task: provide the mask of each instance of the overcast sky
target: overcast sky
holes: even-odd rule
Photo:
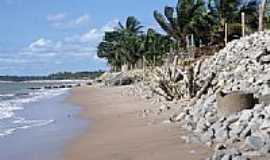
[[[135,16],[141,21],[144,26],[156,28],[158,26],[153,17],[153,12],[156,8],[162,12],[165,5],[175,5],[177,0],[0,0],[0,75],[42,75],[54,72],[65,71],[89,71],[107,68],[105,61],[96,57],[96,45],[100,42],[105,31],[111,30],[117,25],[118,21],[124,21],[127,16]]]

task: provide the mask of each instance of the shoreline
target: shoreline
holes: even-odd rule
[[[212,150],[200,144],[188,144],[180,137],[188,134],[185,130],[174,124],[161,123],[162,116],[156,116],[152,115],[144,118],[138,114],[143,110],[154,106],[138,97],[126,96],[121,95],[123,87],[102,88],[86,87],[72,89],[71,95],[67,100],[81,107],[81,116],[88,121],[89,127],[86,132],[74,138],[66,148],[64,156],[64,160],[82,160],[86,159],[93,160],[97,159],[102,160],[114,159],[119,160],[130,159],[139,160],[143,159],[150,160],[156,160],[175,159],[177,158],[195,160],[205,159],[211,155]]]
[[[69,91],[68,91],[60,95],[54,96],[48,99],[43,99],[25,104],[24,105],[25,109],[16,112],[16,116],[25,118],[20,119],[22,122],[22,124],[33,121],[34,122],[40,120],[42,121],[47,120],[52,120],[52,122],[48,124],[32,126],[19,126],[15,132],[0,139],[0,159],[25,160],[48,160],[46,159],[55,160],[62,160],[65,145],[69,143],[72,139],[83,132],[87,124],[79,116],[80,112],[80,108],[74,105],[67,102],[66,99],[70,95]]]

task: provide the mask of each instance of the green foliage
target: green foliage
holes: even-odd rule
[[[179,0],[175,8],[167,6],[164,9],[164,15],[163,15],[157,11],[154,11],[154,17],[163,30],[170,36],[174,38],[183,48],[186,46],[186,36],[190,34],[194,34],[196,40],[196,43],[198,47],[199,43],[198,39],[203,39],[205,43],[206,42],[207,42],[206,36],[205,35],[209,29],[209,24],[211,24],[210,19],[207,19],[207,10],[205,4],[203,0]]]
[[[145,57],[147,61],[153,64],[161,65],[163,57],[172,49],[177,51],[186,49],[186,37],[192,35],[194,36],[195,47],[204,46],[196,49],[201,55],[201,48],[209,48],[208,50],[215,48],[219,48],[224,45],[225,27],[226,22],[228,25],[228,40],[230,40],[241,37],[241,13],[244,12],[245,16],[246,30],[247,34],[251,33],[257,30],[258,26],[258,7],[259,1],[255,0],[244,1],[242,0],[178,0],[176,7],[164,6],[164,14],[154,10],[154,17],[159,25],[168,35],[163,35],[158,33],[153,29],[147,29],[146,33],[142,31],[143,26],[141,24],[135,17],[131,16],[127,18],[123,25],[120,21],[118,28],[114,31],[110,32],[106,32],[103,41],[98,45],[97,50],[98,57],[107,59],[109,65],[113,67],[114,70],[120,70],[122,65],[126,64],[130,67],[132,67],[140,60]],[[267,16],[268,22],[266,25],[269,27],[269,16]]]
[[[151,63],[151,64],[160,65],[162,64],[162,61],[165,55],[165,54],[169,52],[172,44],[174,43],[170,38],[169,36],[165,36],[158,33],[153,29],[150,28],[144,36],[144,40],[143,49],[144,55],[147,61]]]
[[[210,0],[208,4],[209,11],[209,15],[211,16],[215,23],[213,24],[211,32],[215,42],[220,43],[224,42],[225,23],[229,24],[228,25],[228,40],[233,40],[231,39],[237,38],[241,36],[241,13],[244,12],[245,14],[246,27],[247,33],[250,33],[255,31],[258,27],[258,16],[257,9],[258,5],[256,0],[252,0],[244,3],[243,2],[242,0]]]
[[[139,21],[134,17],[128,17],[126,21],[125,25],[119,22],[119,27],[114,31],[110,32],[106,32],[103,41],[98,45],[97,49],[98,49],[97,53],[98,57],[107,59],[109,64],[116,70],[120,70],[122,64],[127,64],[130,68],[135,66],[135,64],[145,56],[148,61],[152,61],[155,56],[160,64],[161,62],[162,55],[169,51],[170,46],[171,42],[172,42],[168,36],[164,36],[155,32],[152,28],[148,30],[147,34],[145,34],[141,31],[142,27]]]
[[[241,35],[241,12],[245,12],[246,18],[246,28],[248,33],[252,32],[258,28],[258,15],[257,10],[258,4],[256,0],[252,0],[244,3],[242,0],[209,0],[206,5],[203,0],[179,0],[175,8],[166,6],[164,9],[164,15],[163,15],[157,11],[154,11],[154,16],[156,20],[161,27],[168,35],[172,37],[180,43],[182,48],[186,48],[186,35],[194,34],[196,46],[198,46],[200,41],[205,45],[210,45],[214,43],[224,43],[224,33],[225,23],[228,23],[229,40]]]

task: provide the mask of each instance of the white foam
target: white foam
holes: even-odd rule
[[[0,97],[11,97],[15,96],[15,94],[0,94]]]
[[[48,125],[54,122],[54,120],[29,120],[22,117],[17,117],[16,115],[16,111],[20,110],[24,110],[25,104],[38,101],[44,99],[49,99],[53,97],[58,96],[65,93],[65,92],[70,89],[53,89],[49,90],[43,89],[38,91],[29,93],[30,94],[22,97],[19,96],[14,99],[4,100],[0,102],[0,122],[3,121],[3,124],[10,123],[10,126],[6,128],[3,125],[2,129],[3,129],[0,133],[0,137],[4,137],[8,135],[13,134],[16,130],[21,129],[27,129],[35,127],[39,127]],[[11,94],[10,94],[10,96],[15,96]]]
[[[4,130],[4,131],[0,133],[0,137],[4,137],[13,133],[16,131],[16,128],[12,128],[10,129]]]
[[[56,121],[54,120],[26,120],[18,124],[24,124],[24,126],[16,127],[19,129],[26,129],[34,127],[39,127],[48,125]]]

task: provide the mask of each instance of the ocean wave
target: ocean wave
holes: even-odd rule
[[[13,98],[12,99],[8,99],[6,100],[0,99],[0,137],[4,137],[13,133],[17,130],[20,129],[27,129],[35,127],[39,127],[44,126],[50,124],[54,122],[54,120],[29,120],[23,117],[19,117],[16,115],[16,111],[26,109],[24,108],[28,106],[26,104],[46,99],[50,99],[50,98],[64,94],[68,89],[55,89],[49,90],[43,89],[41,90],[35,91],[27,93],[19,94],[12,94],[8,95]],[[8,96],[4,94],[3,93],[2,97]]]
[[[15,96],[15,94],[0,94],[0,97],[11,97]]]
[[[0,131],[0,137],[5,137],[12,134],[17,131],[20,130],[28,129],[31,128],[36,127],[40,127],[48,125],[55,122],[55,120],[26,120],[23,118],[18,119],[20,120],[15,120],[14,123],[15,124],[18,126],[14,127],[2,129],[2,131]]]

